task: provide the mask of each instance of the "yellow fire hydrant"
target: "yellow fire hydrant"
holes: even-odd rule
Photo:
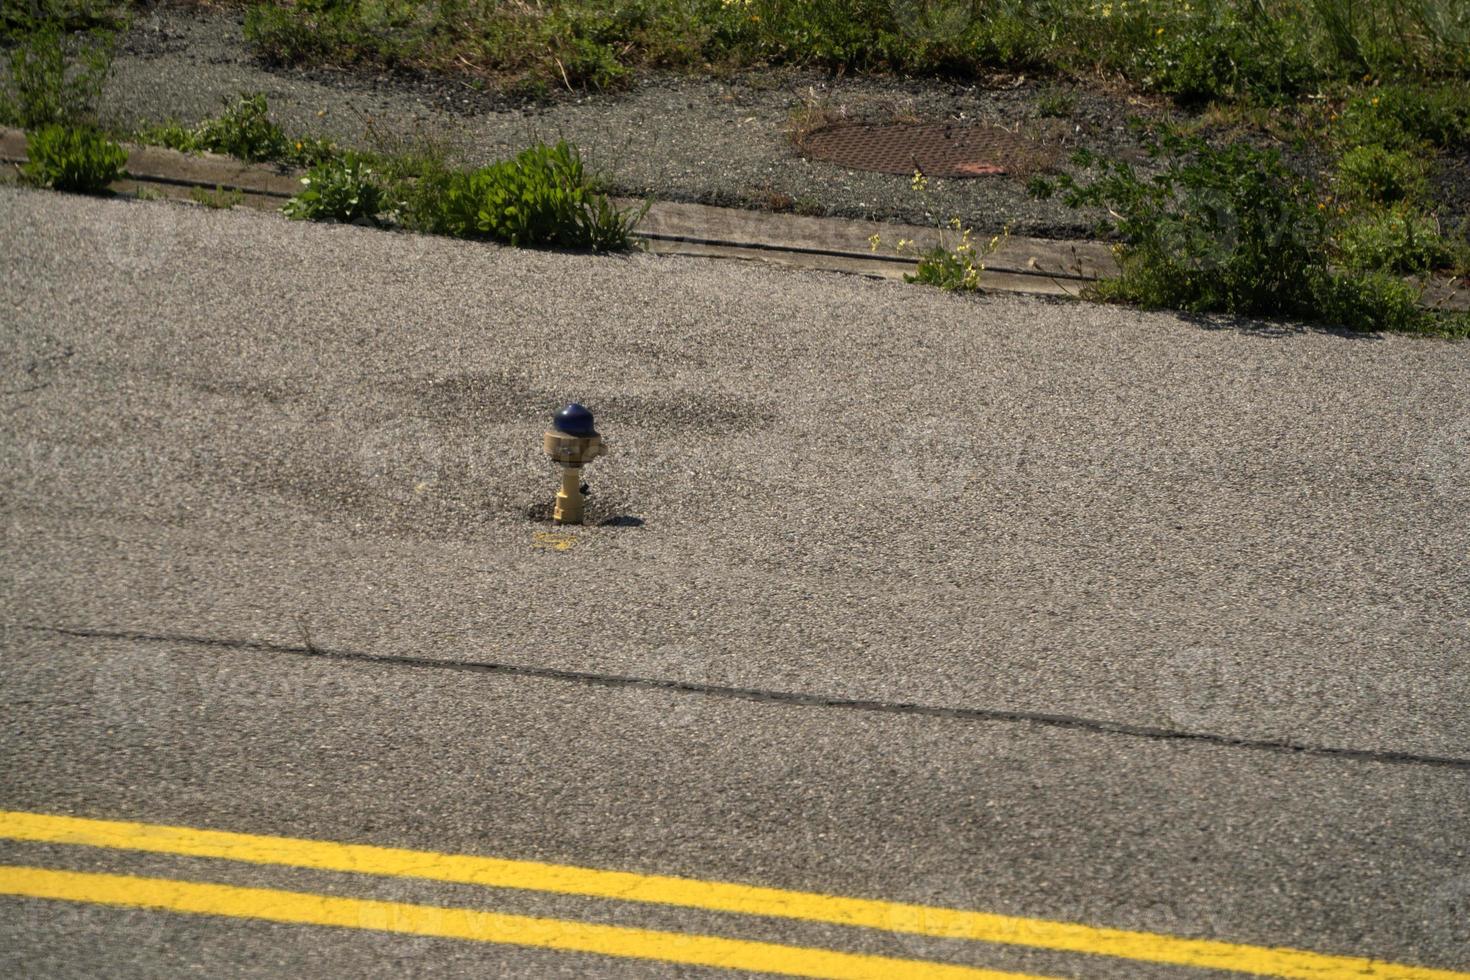
[[[544,448],[549,457],[562,468],[561,488],[557,495],[553,518],[558,524],[579,524],[583,522],[584,498],[581,487],[581,468],[605,453],[607,449],[593,426],[593,414],[579,403],[571,403],[553,418],[553,429],[544,433]]]

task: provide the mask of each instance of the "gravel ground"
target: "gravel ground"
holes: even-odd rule
[[[1102,212],[1031,199],[1024,183],[1038,165],[1063,164],[1078,147],[1149,166],[1127,123],[1134,118],[1181,118],[1165,101],[1088,87],[1020,79],[996,88],[899,77],[833,78],[824,73],[778,70],[715,80],[657,73],[642,76],[631,90],[613,94],[561,94],[539,104],[512,100],[453,76],[268,66],[254,56],[243,38],[240,11],[160,6],[139,15],[121,47],[102,107],[105,121],[126,129],[173,120],[190,123],[212,116],[241,92],[265,91],[277,119],[292,133],[330,136],[345,145],[378,148],[387,141],[430,135],[469,165],[500,158],[538,139],[574,141],[618,193],[669,200],[924,224],[960,218],[979,231],[1067,239],[1094,238],[1102,234]],[[1003,177],[932,181],[928,195],[915,194],[905,177],[855,171],[799,156],[791,133],[810,119],[875,121],[964,119],[1005,126],[1035,139],[1042,148],[1038,159]],[[1430,176],[1443,228],[1470,236],[1470,152],[1448,153],[1436,161]],[[1319,151],[1281,147],[1297,168],[1315,173],[1330,162]],[[1041,115],[1042,99],[1060,97],[1069,105],[1065,119]],[[1223,141],[1239,135],[1207,127],[1204,131]]]
[[[911,191],[907,177],[851,171],[798,156],[789,135],[794,119],[813,106],[832,116],[884,121],[900,117],[982,120],[1043,137],[1061,160],[1081,145],[1109,153],[1137,154],[1125,123],[1130,116],[1158,111],[1156,107],[1077,89],[1069,92],[1075,108],[1070,119],[1040,118],[1036,98],[1047,88],[1033,83],[997,90],[899,78],[834,80],[825,75],[784,71],[717,81],[655,74],[625,93],[566,98],[547,104],[518,106],[473,88],[463,79],[268,68],[254,58],[242,39],[240,15],[162,8],[140,18],[124,44],[106,97],[108,119],[126,126],[176,119],[189,123],[218,113],[223,101],[242,91],[266,91],[277,118],[291,131],[327,134],[349,144],[363,145],[366,120],[393,134],[431,133],[457,147],[467,162],[487,161],[521,149],[533,138],[573,140],[622,193],[674,200],[756,207],[793,207],[809,213],[929,224],[959,216],[980,230],[997,231],[1008,222],[1016,234],[1063,238],[1088,237],[1096,216],[1080,215],[1056,202],[1032,201],[1024,191],[1025,176],[933,181],[928,198]]]

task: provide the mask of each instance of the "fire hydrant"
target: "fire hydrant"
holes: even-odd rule
[[[558,524],[581,524],[583,520],[584,497],[581,486],[581,468],[605,453],[606,449],[600,436],[593,428],[593,414],[579,403],[571,403],[553,417],[553,429],[544,433],[544,448],[549,457],[562,468],[561,488],[557,495],[553,518]]]

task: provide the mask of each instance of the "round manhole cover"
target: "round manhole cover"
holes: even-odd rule
[[[804,155],[853,169],[908,175],[917,171],[932,177],[972,177],[1004,174],[1037,155],[1037,147],[1026,138],[999,127],[980,124],[955,122],[951,123],[882,125],[847,123],[825,127],[809,133],[801,143]]]

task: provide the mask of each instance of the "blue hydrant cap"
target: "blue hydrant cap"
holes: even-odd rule
[[[593,414],[589,410],[579,403],[573,403],[568,405],[553,418],[553,425],[556,430],[569,435],[581,437],[586,437],[595,435]]]

